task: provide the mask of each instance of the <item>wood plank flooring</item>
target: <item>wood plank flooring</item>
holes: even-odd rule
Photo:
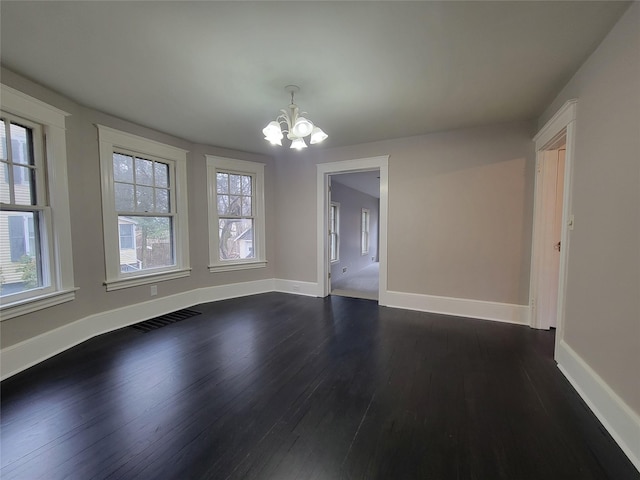
[[[202,314],[145,334],[128,328],[97,337],[4,381],[1,386],[1,479],[13,479],[441,479],[608,479],[613,480],[640,479],[635,469],[558,370],[552,358],[553,333],[519,326],[378,307],[374,301],[337,297],[322,299],[272,293],[196,306]]]

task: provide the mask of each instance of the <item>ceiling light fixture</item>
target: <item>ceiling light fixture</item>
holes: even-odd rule
[[[291,103],[287,109],[281,109],[282,114],[268,124],[262,131],[265,136],[265,140],[269,141],[273,145],[282,145],[282,141],[285,132],[288,138],[291,142],[290,148],[299,150],[307,147],[304,137],[310,136],[309,143],[313,145],[321,142],[329,136],[306,118],[300,115],[299,108],[294,102],[294,94],[299,92],[300,88],[295,85],[287,85],[284,90],[291,94]],[[282,131],[281,124],[286,124],[286,129]]]

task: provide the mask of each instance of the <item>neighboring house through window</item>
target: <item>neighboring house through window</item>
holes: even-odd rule
[[[0,118],[0,257],[0,296],[2,300],[2,318],[7,319],[71,300],[75,297],[73,274],[66,160],[65,112],[3,85],[0,96],[1,107]]]
[[[210,271],[220,271],[262,267],[266,266],[265,249],[264,218],[264,165],[259,163],[216,157],[207,155],[210,247]]]
[[[189,275],[187,200],[186,191],[186,151],[150,140],[98,125],[100,137],[100,155],[102,179],[103,214],[107,276],[107,291]]]

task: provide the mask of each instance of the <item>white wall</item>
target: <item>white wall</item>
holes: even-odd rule
[[[276,188],[277,229],[281,236],[276,248],[276,277],[313,282],[316,278],[315,179],[316,164],[389,154],[388,289],[394,291],[522,305],[528,305],[529,273],[534,175],[533,125],[527,122],[518,122],[386,141],[341,148],[317,150],[310,148],[304,152],[286,153],[276,161]]]
[[[570,246],[568,264],[564,340],[636,414],[640,413],[640,234],[640,4],[635,2],[596,50],[564,88],[540,118],[540,127],[552,116],[567,99],[577,98],[576,137],[573,174],[572,209],[575,216],[575,228],[570,233]],[[637,451],[640,456],[640,438]]]

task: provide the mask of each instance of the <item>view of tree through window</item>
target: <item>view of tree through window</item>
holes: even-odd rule
[[[254,181],[252,175],[240,174],[218,171],[216,175],[216,193],[219,233],[219,250],[220,260],[245,259],[255,258],[253,239],[254,217],[253,211],[254,205]]]
[[[122,273],[174,265],[172,194],[171,175],[171,167],[168,163],[142,158],[124,153],[116,152],[113,156],[113,160],[115,208],[117,213],[120,235],[120,269]]]

